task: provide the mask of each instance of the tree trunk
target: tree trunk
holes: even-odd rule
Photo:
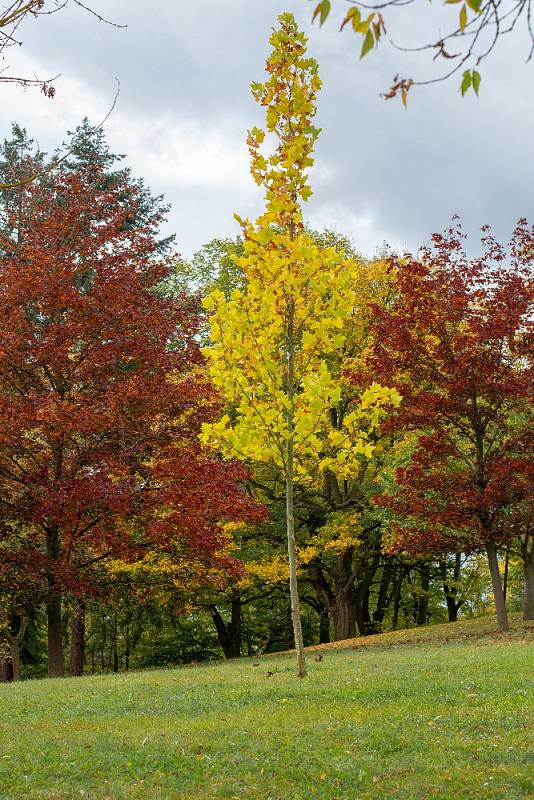
[[[13,671],[13,665],[10,659],[4,657],[0,657],[0,683],[7,683],[12,682],[14,678]]]
[[[54,575],[50,571],[47,576],[48,584],[48,595],[46,604],[47,612],[48,664],[48,677],[63,677],[64,673],[62,632],[61,603],[61,594],[55,585]],[[59,530],[54,526],[47,531],[47,558],[51,561],[57,560],[59,553]]]
[[[61,600],[61,595],[53,592],[53,589],[47,600],[48,645],[48,676],[52,678],[64,676],[63,652],[62,631]]]
[[[241,656],[242,636],[242,610],[240,598],[235,596],[232,598],[231,611],[231,617],[229,635],[230,635],[229,648],[229,658],[238,658]]]
[[[400,607],[401,599],[401,592],[404,576],[401,572],[396,578],[394,594],[393,616],[392,623],[392,629],[395,631],[398,627],[398,623]]]
[[[447,571],[447,561],[440,561],[439,565],[442,581],[442,585],[446,601],[448,617],[448,622],[457,622],[458,611],[463,603],[463,600],[456,601],[458,592],[456,586],[450,586]],[[455,553],[453,580],[455,582],[459,579],[461,570],[461,553]]]
[[[288,444],[288,448],[291,452],[290,461],[287,466],[286,487],[286,515],[288,550],[289,566],[289,577],[291,608],[291,614],[296,653],[297,657],[298,677],[306,677],[306,670],[300,610],[300,605],[298,591],[294,515],[293,490],[293,466],[292,441]]]
[[[393,574],[393,568],[390,562],[386,562],[383,566],[378,596],[375,610],[373,614],[373,633],[377,633],[381,631],[385,613],[392,598],[388,592]]]
[[[130,627],[129,622],[126,627],[125,638],[125,670],[129,672],[130,662]]]
[[[112,661],[113,665],[112,668],[114,673],[118,673],[119,669],[118,641],[118,627],[117,616],[115,613],[113,618],[112,637]]]
[[[330,616],[328,608],[323,608],[320,613],[319,626],[319,643],[321,644],[330,643]]]
[[[15,640],[9,642],[11,664],[12,666],[12,680],[16,682],[21,681],[22,677],[21,661],[20,654],[20,643],[17,637],[13,639]]]
[[[319,643],[326,643],[330,642],[330,622],[333,605],[333,601],[334,595],[325,577],[321,567],[315,562],[311,562],[306,568],[309,579],[315,591],[316,596],[316,600],[311,604],[319,616]]]
[[[534,546],[531,553],[527,553],[523,563],[524,575],[524,580],[525,584],[524,589],[524,620],[534,620]]]
[[[430,580],[429,568],[428,565],[421,565],[420,590],[420,595],[417,610],[417,617],[416,622],[418,626],[425,625],[428,621],[428,595]]]
[[[372,634],[374,632],[369,610],[370,594],[370,587],[366,585],[362,589],[361,591],[357,591],[356,608],[357,613],[356,622],[360,635],[365,636]]]
[[[497,555],[497,549],[494,541],[489,540],[486,544],[486,550],[491,578],[496,612],[500,631],[505,632],[509,630],[509,626],[504,597]]]
[[[85,648],[85,606],[82,601],[76,600],[71,623],[70,676],[82,676],[84,672]]]
[[[20,648],[30,619],[24,614],[11,614],[6,632],[6,638],[9,650],[9,659],[10,667],[5,669],[8,676],[10,681],[20,681],[22,678],[22,673],[20,652]]]
[[[508,588],[509,563],[509,551],[507,547],[505,557],[504,573],[503,580],[503,594],[505,603],[506,603]]]
[[[458,610],[456,604],[452,598],[448,595],[446,595],[447,608],[448,618],[448,622],[456,622],[458,618]]]
[[[339,641],[354,638],[357,613],[357,596],[352,586],[349,590],[338,590],[334,599],[333,609],[335,632],[335,641]]]
[[[295,646],[297,657],[298,677],[306,677],[306,671],[297,577],[297,569],[294,510],[294,448],[295,426],[295,344],[294,321],[295,312],[294,301],[290,300],[288,305],[287,324],[287,398],[288,402],[286,417],[287,432],[285,473],[286,483],[286,519],[289,567],[289,578],[291,609]]]
[[[210,612],[217,631],[218,640],[226,658],[228,659],[241,657],[242,640],[241,601],[238,595],[234,594],[232,598],[231,609],[231,617],[230,621],[227,625],[215,605],[210,607]]]

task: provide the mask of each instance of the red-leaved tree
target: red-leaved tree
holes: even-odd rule
[[[48,625],[49,675],[63,674],[61,607],[64,591],[79,597],[96,590],[97,566],[109,556],[135,560],[155,548],[177,559],[216,560],[225,545],[219,522],[251,517],[258,511],[239,485],[245,476],[242,466],[205,456],[198,443],[199,427],[215,413],[212,390],[199,373],[201,358],[195,337],[198,321],[190,300],[164,300],[154,289],[169,267],[157,257],[156,220],[149,218],[144,226],[132,225],[140,191],[123,176],[108,182],[95,166],[78,173],[58,170],[17,189],[5,205],[0,243],[0,542],[3,560],[45,586]]]
[[[534,542],[532,493],[534,485],[533,445],[534,337],[533,319],[534,235],[524,219],[520,221],[508,251],[484,231],[484,255],[470,260],[463,250],[461,229],[452,228],[444,235],[434,235],[432,247],[422,249],[417,258],[410,256],[391,260],[396,276],[396,300],[390,309],[377,308],[375,363],[381,379],[400,390],[404,400],[389,424],[416,433],[416,447],[407,466],[397,470],[395,493],[378,500],[393,511],[391,549],[417,554],[451,550],[484,548],[487,554],[499,624],[506,631],[508,624],[497,556],[498,545],[512,540],[519,543],[524,558],[526,590],[525,615],[534,618]]]

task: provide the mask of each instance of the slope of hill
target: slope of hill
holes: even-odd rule
[[[393,798],[400,800],[524,799],[534,797],[534,630],[515,619],[513,632],[503,637],[489,634],[495,623],[481,620],[381,636],[309,654],[310,676],[305,680],[296,679],[292,654],[262,658],[258,667],[250,660],[170,670],[0,686],[0,799],[5,800],[67,799],[114,800],[249,800],[344,800]],[[413,646],[423,635],[429,639]]]

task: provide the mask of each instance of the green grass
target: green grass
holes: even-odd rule
[[[198,800],[217,798],[292,800],[303,798],[330,800],[417,798],[446,800],[534,798],[534,630],[517,622],[513,633],[498,638],[482,632],[487,621],[440,627],[424,644],[406,643],[407,633],[390,634],[387,647],[380,637],[362,647],[349,643],[342,649],[324,651],[321,663],[310,653],[310,674],[307,680],[296,679],[292,655],[263,658],[258,668],[245,658],[239,662],[133,674],[54,681],[32,681],[16,686],[0,686],[0,796],[2,800],[83,798],[121,800]]]

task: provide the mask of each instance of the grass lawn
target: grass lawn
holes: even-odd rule
[[[491,636],[495,623],[485,620],[380,636],[346,643],[342,648],[323,649],[321,663],[310,652],[308,680],[296,679],[292,655],[263,657],[258,668],[247,658],[233,663],[59,681],[36,681],[0,687],[0,799],[38,798],[196,800],[223,798],[274,800],[345,800],[393,798],[463,799],[468,798],[534,798],[534,627],[515,622],[515,631],[505,636]]]

